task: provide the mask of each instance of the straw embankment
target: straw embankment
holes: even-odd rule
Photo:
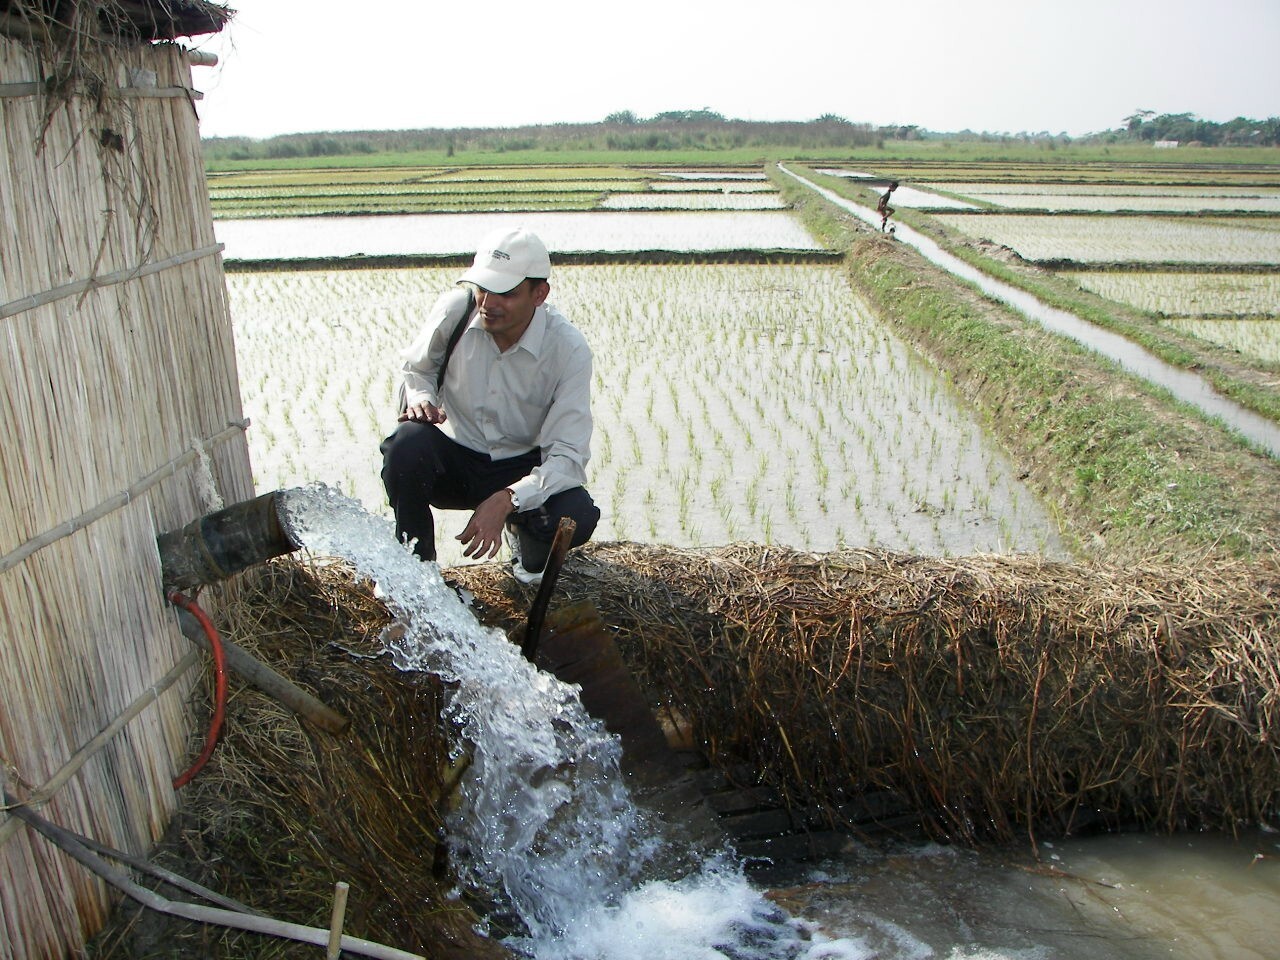
[[[687,718],[713,763],[729,771],[745,764],[797,806],[824,805],[838,822],[837,805],[866,791],[889,791],[920,812],[932,834],[962,840],[1071,833],[1093,828],[1223,828],[1276,818],[1280,787],[1280,576],[1275,565],[1219,564],[1211,569],[1081,566],[1029,557],[989,556],[942,559],[860,549],[820,555],[748,544],[702,551],[624,544],[591,545],[571,556],[559,583],[570,599],[592,599],[655,705],[672,707]],[[503,574],[488,566],[451,570],[482,602],[490,620],[514,622],[527,604]]]

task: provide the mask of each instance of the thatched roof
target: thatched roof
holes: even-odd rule
[[[164,40],[218,33],[235,13],[225,6],[203,0],[0,0],[0,32],[21,36],[44,37],[62,30],[77,34],[104,38],[115,37],[147,41]]]

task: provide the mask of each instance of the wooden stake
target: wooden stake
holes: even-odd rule
[[[568,517],[561,517],[543,572],[543,577],[529,613],[524,640],[521,649],[522,654],[530,661],[534,660],[541,637],[548,607],[560,571],[576,530],[576,522]]]
[[[342,931],[345,915],[346,904],[349,884],[340,881],[335,884],[335,896],[332,910],[329,941],[326,956],[327,960],[338,960],[341,951]]]

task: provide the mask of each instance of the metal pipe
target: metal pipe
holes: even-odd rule
[[[192,521],[181,529],[167,532],[157,538],[162,567],[162,579],[167,592],[174,589],[188,591],[225,579],[251,566],[300,548],[287,531],[280,512],[281,491],[274,491],[248,501],[244,501]]]
[[[194,520],[179,530],[170,531],[157,538],[166,592],[195,589],[228,577],[258,563],[300,548],[289,534],[281,516],[280,491],[274,491]],[[349,725],[349,720],[238,646],[224,639],[222,643],[228,667],[269,695],[329,733],[342,733]],[[179,623],[183,633],[199,646],[209,646],[202,629],[191,613],[179,609]]]

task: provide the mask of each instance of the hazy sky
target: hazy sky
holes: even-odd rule
[[[221,36],[192,41],[220,55],[219,67],[194,69],[204,136],[265,136],[287,132],[593,122],[622,109],[646,118],[662,111],[709,108],[733,119],[808,120],[828,112],[875,125],[914,124],[936,130],[1091,132],[1116,127],[1136,109],[1193,114],[1211,120],[1280,115],[1280,0],[903,0],[874,4],[859,0],[735,0],[652,0],[634,4],[557,0],[541,3],[512,0],[395,0],[282,2],[278,0],[228,0],[240,12]]]

